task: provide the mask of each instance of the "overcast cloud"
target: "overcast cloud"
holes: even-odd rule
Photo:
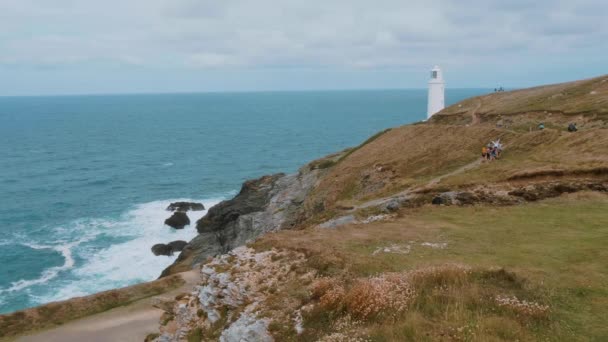
[[[606,74],[608,69],[608,1],[602,0],[466,0],[458,1],[436,0],[414,1],[379,0],[373,1],[349,0],[305,1],[283,0],[115,0],[95,1],[73,0],[0,0],[0,94],[37,94],[172,91],[207,91],[285,89],[424,87],[428,69],[437,63],[445,69],[448,85],[459,87],[523,86]]]

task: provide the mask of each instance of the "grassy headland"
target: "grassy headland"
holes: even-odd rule
[[[248,293],[247,301],[223,300],[230,292],[222,292],[203,307],[195,295],[178,296],[183,310],[169,310],[163,314],[161,333],[189,332],[189,341],[215,340],[253,306],[259,320],[263,318],[276,341],[425,341],[448,340],[465,341],[608,340],[608,329],[602,317],[608,304],[608,190],[608,75],[593,79],[488,95],[465,100],[438,113],[429,122],[397,127],[379,133],[355,148],[314,161],[304,168],[323,172],[310,193],[294,202],[302,207],[293,229],[267,234],[250,245],[260,254],[232,255],[216,259],[209,274],[217,276],[211,289],[238,288],[240,282],[250,281],[241,291]],[[46,327],[101,310],[99,304],[92,310],[57,316],[45,314],[44,307],[32,310],[37,327]],[[482,163],[480,159],[481,146],[500,138],[506,149],[498,161]],[[13,335],[26,328],[14,316],[0,317],[0,327]],[[321,228],[320,223],[346,217],[345,223]],[[440,196],[457,199],[438,206],[430,202]],[[565,131],[568,122],[576,122],[580,131],[572,133]],[[208,312],[220,314],[218,321],[209,322]],[[546,125],[544,130],[536,129],[540,121]]]
[[[308,266],[344,289],[342,296],[326,307],[322,295],[307,297],[305,304],[314,303],[319,307],[308,317],[309,333],[297,339],[312,340],[337,332],[335,322],[355,313],[349,306],[348,292],[361,280],[385,274],[418,272],[419,276],[411,281],[416,294],[407,308],[390,319],[383,317],[365,319],[346,335],[368,337],[375,341],[422,340],[440,340],[445,339],[487,341],[498,340],[565,340],[578,341],[608,338],[608,329],[604,323],[603,312],[608,301],[608,252],[604,247],[608,242],[608,194],[580,193],[527,205],[502,207],[473,206],[469,207],[424,207],[405,211],[392,220],[361,225],[348,225],[331,230],[321,229],[282,232],[268,235],[254,244],[259,249],[276,248],[303,252],[309,260]],[[506,297],[526,300],[548,309],[529,312],[518,306],[500,305],[499,299]]]

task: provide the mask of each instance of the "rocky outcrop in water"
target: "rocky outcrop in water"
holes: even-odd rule
[[[232,199],[224,201],[209,209],[208,213],[201,219],[197,223],[198,236],[188,243],[174,264],[163,271],[161,277],[190,269],[196,264],[216,255],[226,253],[236,247],[241,246],[265,233],[294,227],[302,220],[304,215],[303,204],[306,197],[316,184],[321,175],[327,171],[304,167],[296,174],[289,175],[277,174],[263,177],[245,182],[239,194]]]
[[[201,211],[206,209],[202,203],[188,202],[174,202],[169,205],[166,209],[168,211],[177,211],[181,212],[194,211]]]
[[[176,229],[183,229],[185,226],[190,224],[190,220],[185,212],[177,211],[172,215],[172,216],[165,220],[165,224]]]
[[[165,256],[169,256],[173,254],[172,251],[171,247],[165,244],[156,244],[151,247],[151,249],[152,253],[156,256],[165,255]]]
[[[187,242],[182,240],[177,240],[169,243],[168,246],[171,247],[172,251],[175,252],[181,252],[183,249],[187,244]]]
[[[187,245],[187,241],[177,240],[172,242],[168,244],[156,244],[152,246],[151,250],[153,254],[157,256],[161,255],[170,256],[174,254],[175,252],[179,252],[183,250],[183,248]]]

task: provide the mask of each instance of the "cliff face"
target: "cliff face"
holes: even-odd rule
[[[265,233],[279,230],[292,228],[302,221],[306,215],[302,203],[324,173],[324,169],[307,166],[300,169],[298,173],[289,175],[281,174],[270,175],[245,182],[239,194],[232,199],[224,201],[209,209],[207,215],[198,221],[196,226],[199,233],[184,249],[174,264],[163,271],[161,277],[191,269],[195,264],[200,263],[213,256],[225,253],[248,242]]]

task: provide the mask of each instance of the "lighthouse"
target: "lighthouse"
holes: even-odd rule
[[[427,120],[431,118],[431,116],[440,111],[445,107],[444,99],[445,99],[444,93],[445,89],[445,81],[444,81],[441,69],[436,65],[431,71],[431,77],[429,81],[428,102],[427,116]]]

